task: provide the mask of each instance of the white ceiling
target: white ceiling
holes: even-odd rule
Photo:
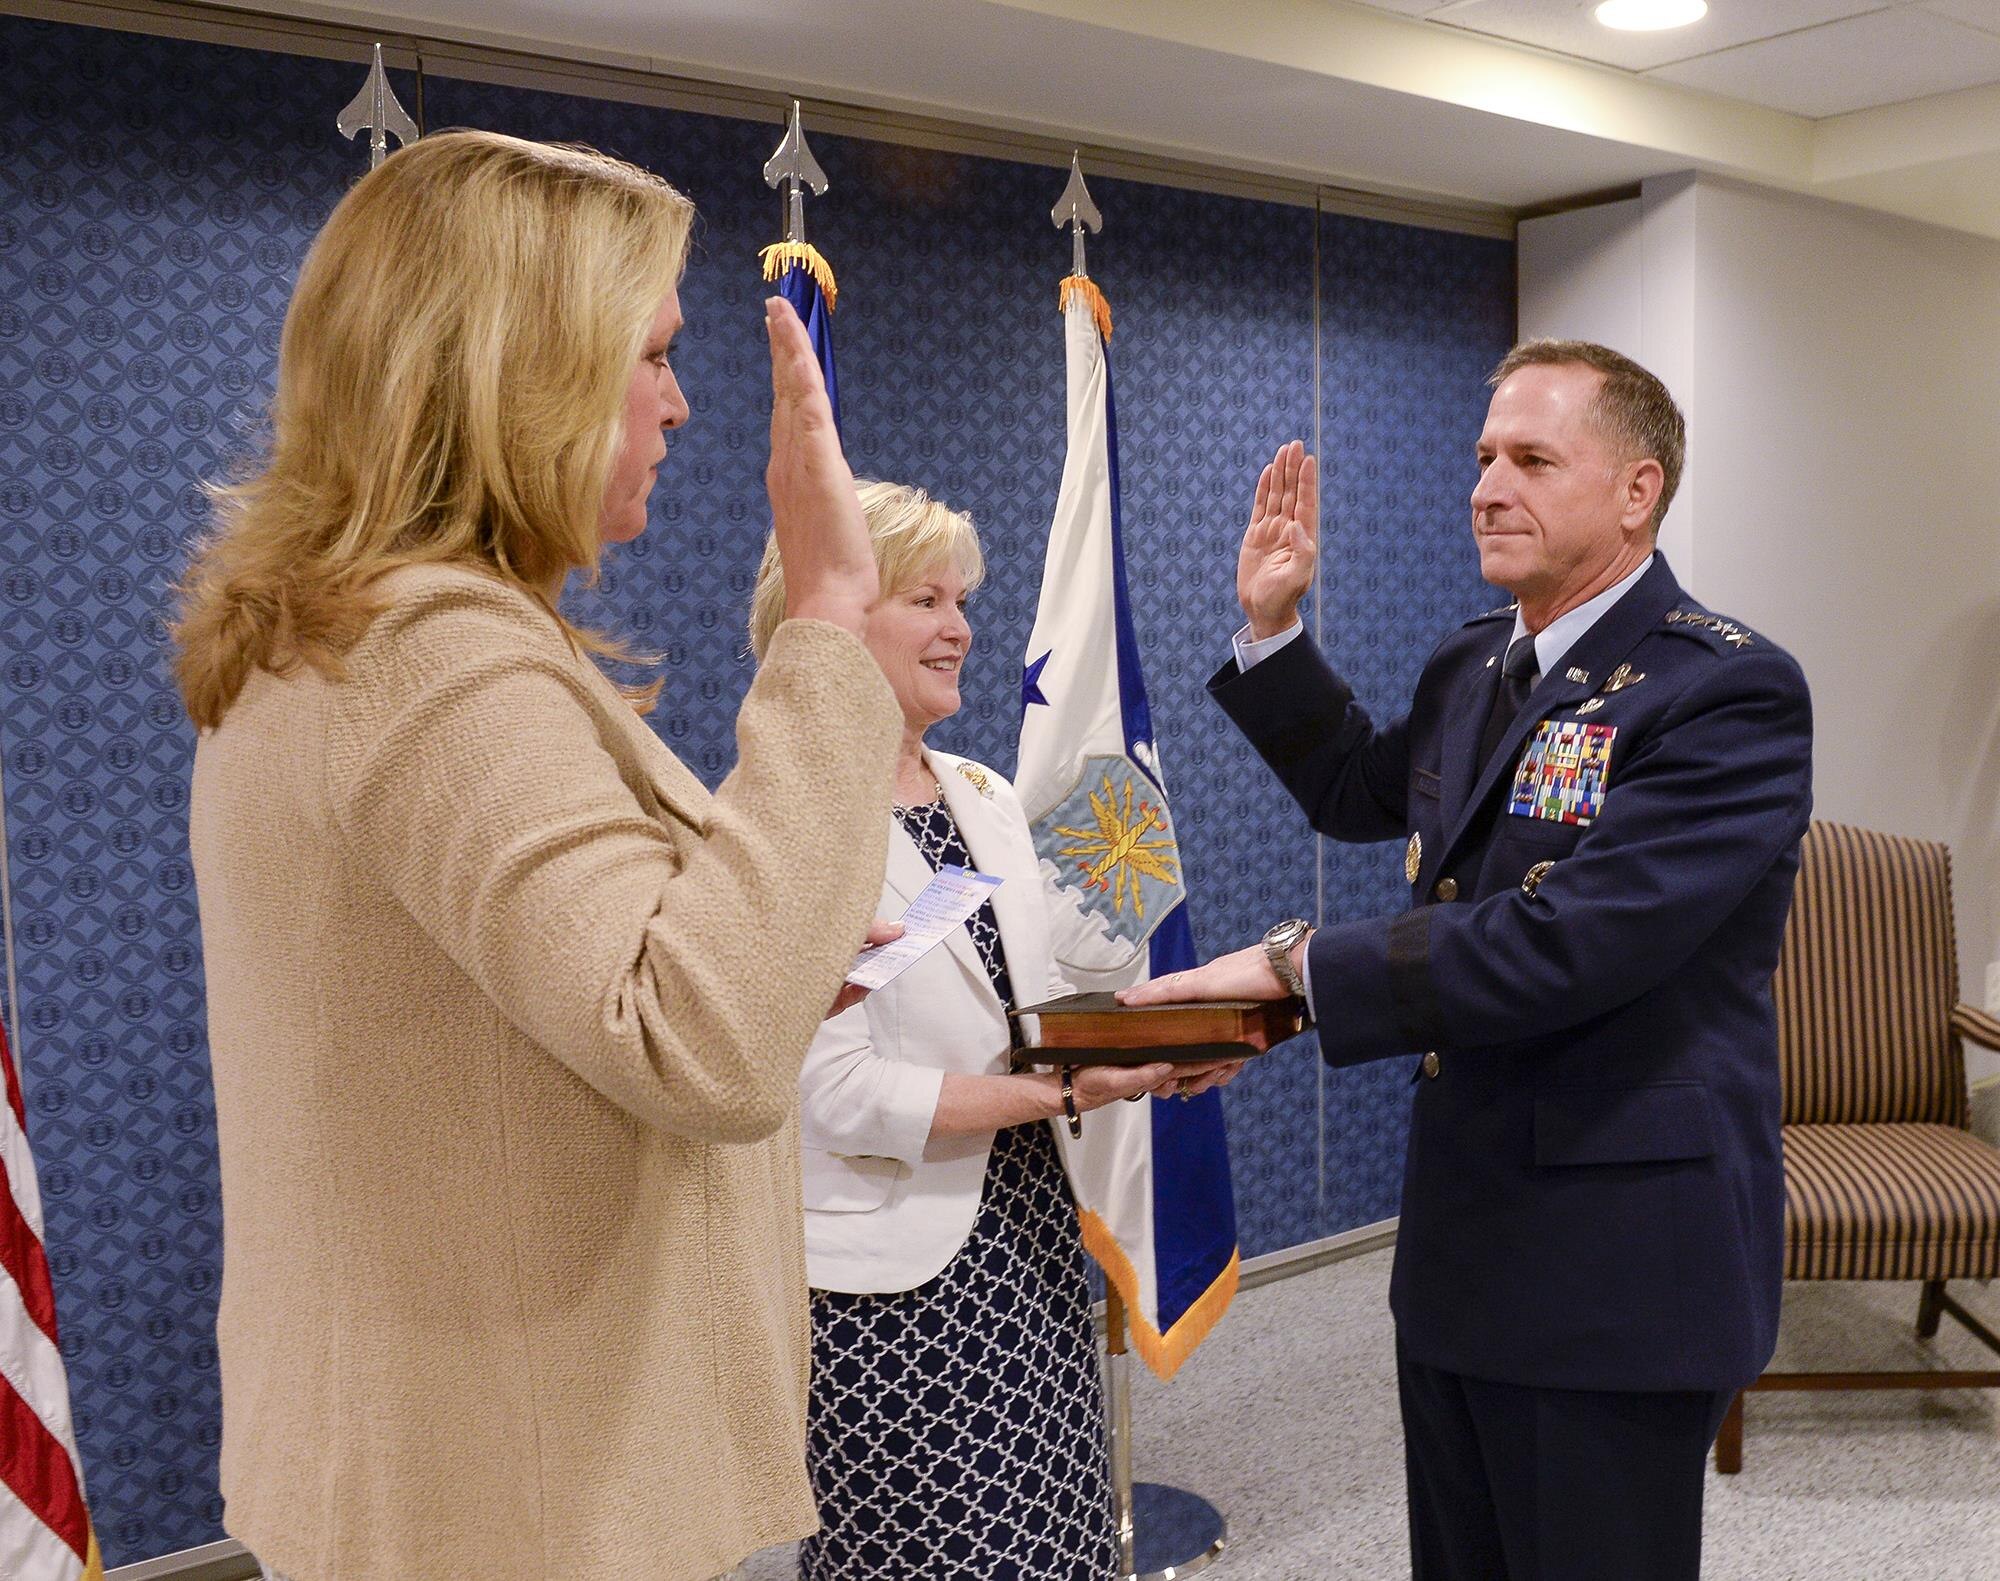
[[[888,109],[1268,175],[1526,210],[1692,168],[1821,195],[2000,238],[2000,0],[1712,0],[1710,17],[1679,34],[1614,35],[1593,21],[1581,0],[869,0],[207,0],[211,6],[310,17],[519,51],[799,95],[811,101]]]
[[[1709,15],[1688,27],[1649,33],[1616,32],[1594,21],[1594,0],[1359,0],[1375,9],[1556,52],[1815,119],[2000,81],[2000,0],[1711,0]]]

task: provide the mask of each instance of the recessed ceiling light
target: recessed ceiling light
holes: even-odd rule
[[[1594,14],[1598,22],[1610,28],[1625,31],[1661,31],[1689,25],[1701,19],[1708,11],[1707,0],[1605,0],[1596,7]]]

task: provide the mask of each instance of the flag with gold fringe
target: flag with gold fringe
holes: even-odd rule
[[[46,1255],[37,1174],[28,1146],[22,1090],[4,1029],[0,1027],[0,1075],[5,1101],[0,1106],[0,1577],[25,1581],[102,1581],[103,1571],[84,1499],[82,1473],[73,1432],[67,1378],[58,1344],[55,1304]]]
[[[781,294],[792,304],[806,330],[822,370],[837,429],[840,425],[840,406],[829,320],[837,300],[837,285],[830,265],[817,248],[803,241],[786,241],[764,248],[760,254],[765,280],[777,283]]]
[[[1179,850],[1147,701],[1125,572],[1116,419],[1108,346],[1112,328],[1109,305],[1094,281],[1075,273],[1063,281],[1059,298],[1066,338],[1068,448],[1045,561],[1036,618],[1025,656],[1017,787],[1033,831],[1045,879],[1073,900],[1074,924],[1055,931],[1058,969],[1079,990],[1106,991],[1197,964]],[[1084,1241],[1126,1303],[1133,1348],[1157,1375],[1170,1378],[1222,1316],[1236,1291],[1240,1260],[1220,1094],[1209,1092],[1196,1099],[1108,1105],[1090,1113],[1080,1142],[1061,1136],[1077,1188]]]
[[[823,255],[805,240],[805,195],[823,195],[828,187],[827,177],[809,148],[803,127],[800,101],[792,100],[783,137],[763,168],[765,184],[781,192],[784,204],[783,240],[761,250],[764,280],[775,283],[799,316],[819,361],[837,429],[840,425],[840,407],[829,321],[837,300],[837,288],[832,269]]]

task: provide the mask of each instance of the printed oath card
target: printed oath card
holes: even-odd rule
[[[1601,811],[1608,784],[1608,766],[1617,727],[1572,720],[1544,720],[1519,762],[1510,797],[1509,813],[1581,826],[1588,826]]]
[[[943,866],[909,906],[900,920],[905,930],[901,937],[887,944],[862,949],[845,980],[849,984],[873,990],[884,986],[940,943],[979,909],[1003,882],[1001,878],[951,865]]]

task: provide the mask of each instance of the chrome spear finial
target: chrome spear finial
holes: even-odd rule
[[[772,188],[783,188],[785,200],[784,242],[804,243],[803,194],[807,188],[816,196],[824,194],[828,185],[826,176],[807,146],[802,128],[799,100],[792,102],[783,139],[763,168],[764,179]]]
[[[1066,225],[1072,227],[1073,249],[1072,276],[1087,277],[1084,231],[1099,232],[1102,228],[1102,218],[1088,191],[1077,154],[1073,153],[1069,179],[1061,195],[1051,212],[1052,221],[1058,229]]]
[[[415,124],[400,105],[386,76],[381,45],[374,44],[370,73],[360,91],[339,114],[337,127],[341,136],[349,141],[365,129],[370,133],[370,169],[378,168],[387,154],[387,135],[393,134],[402,146],[417,140],[419,133]]]

